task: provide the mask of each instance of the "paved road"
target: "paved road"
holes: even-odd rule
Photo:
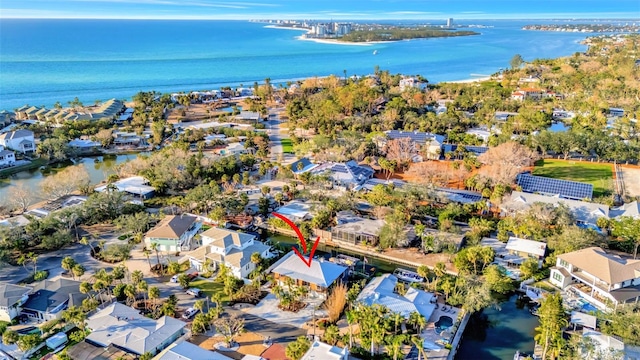
[[[235,315],[244,319],[245,321],[245,330],[258,333],[264,336],[269,336],[274,343],[282,343],[285,345],[296,340],[298,336],[303,336],[307,335],[307,331],[293,326],[287,325],[277,324],[254,315],[249,314],[242,311],[229,308],[225,308],[225,312],[231,315]]]

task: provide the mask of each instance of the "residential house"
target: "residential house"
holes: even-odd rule
[[[332,182],[334,186],[349,189],[355,188],[356,186],[360,185],[373,176],[374,170],[367,166],[358,165],[355,161],[351,160],[346,163],[338,163],[330,162],[322,164],[312,169],[310,172],[315,175],[327,175]]]
[[[239,142],[233,142],[235,143],[230,143],[226,145],[227,146],[219,150],[218,151],[219,155],[225,156],[228,155],[238,155],[245,154],[249,152],[249,149],[245,148],[244,144]]]
[[[515,279],[519,279],[520,274],[519,267],[526,259],[531,258],[538,260],[538,266],[541,268],[546,250],[546,243],[513,237],[510,237],[507,243],[494,238],[483,238],[480,244],[483,246],[489,246],[494,250],[495,254],[494,263],[502,266],[507,269],[507,275]]]
[[[299,175],[305,172],[310,171],[316,167],[319,165],[317,165],[312,163],[309,159],[305,157],[298,160],[289,165],[289,167],[295,175]]]
[[[392,274],[385,274],[371,280],[363,289],[356,299],[357,302],[370,306],[376,304],[382,305],[386,307],[393,313],[399,314],[406,319],[413,312],[417,312],[422,315],[428,320],[431,316],[436,308],[436,302],[437,298],[435,294],[412,287],[408,287],[405,294],[401,294],[396,291],[396,286],[398,282],[398,278]]]
[[[26,110],[30,108],[30,107],[28,104],[15,109],[15,115],[17,120],[22,120],[27,119]]]
[[[625,113],[625,110],[621,108],[609,108],[609,110],[608,112],[610,117],[623,117]]]
[[[640,219],[640,202],[635,201],[622,205],[616,208],[611,208],[610,213],[610,218],[626,217],[630,217],[636,219]]]
[[[27,301],[32,288],[30,287],[20,286],[7,283],[0,283],[0,321],[5,321],[10,322],[19,315],[23,304]]]
[[[445,136],[431,133],[412,131],[389,130],[385,132],[387,138],[391,140],[408,138],[416,147],[412,150],[416,154],[422,154],[429,159],[440,159],[442,152],[442,147],[445,141]]]
[[[269,251],[270,247],[257,240],[254,235],[214,227],[202,233],[201,236],[202,246],[188,255],[191,265],[200,271],[202,271],[205,260],[208,259],[217,266],[224,265],[229,268],[234,275],[239,278],[248,278],[249,274],[254,270],[256,265],[251,260],[252,254],[257,253],[263,258],[268,258],[270,255]]]
[[[640,300],[640,259],[636,260],[609,253],[598,247],[591,247],[585,249],[563,254],[557,256],[556,266],[551,268],[549,281],[554,285],[566,291],[574,292],[587,301],[598,308],[603,309],[620,304],[636,302]]]
[[[546,243],[542,242],[525,239],[514,237],[509,237],[508,241],[506,245],[506,249],[511,255],[515,255],[525,259],[528,258],[533,258],[539,261],[540,265],[542,264],[542,260],[544,259],[546,250]]]
[[[194,236],[198,231],[202,224],[195,216],[187,215],[169,215],[164,218],[153,228],[146,233],[145,238],[146,247],[149,248],[156,242],[159,251],[173,252],[188,251],[192,249],[192,240]]]
[[[4,146],[0,146],[0,169],[8,167],[15,165],[16,160],[14,151],[8,150],[5,149]]]
[[[539,77],[529,76],[530,77],[520,78],[518,81],[518,85],[525,84],[540,83],[540,79]]]
[[[89,140],[91,139],[85,139],[77,138],[68,142],[68,146],[76,150],[83,151],[89,151],[96,150],[102,148],[102,144],[100,142]]]
[[[143,199],[148,199],[154,196],[155,192],[155,188],[148,185],[149,181],[145,178],[141,176],[134,176],[115,181],[115,182],[98,186],[94,190],[98,192],[103,192],[110,189],[126,193],[136,198]]]
[[[426,87],[426,83],[425,83],[414,77],[409,77],[403,76],[401,80],[400,78],[399,85],[400,91],[404,91],[409,89],[412,88],[423,89]]]
[[[271,271],[274,275],[274,280],[279,283],[283,284],[287,278],[293,279],[296,285],[308,287],[312,293],[311,296],[325,297],[329,287],[336,282],[346,280],[348,268],[328,261],[324,261],[324,258],[314,259],[309,266],[300,259],[295,252],[291,251],[274,264]]]
[[[548,196],[536,194],[513,191],[509,197],[499,205],[504,215],[526,211],[535,203],[539,203],[550,204],[555,206],[566,205],[576,219],[577,223],[582,226],[597,227],[597,219],[601,217],[609,218],[610,211],[609,206],[601,204],[561,198],[553,196]]]
[[[34,138],[34,132],[27,130],[20,129],[22,130],[13,131],[1,134],[0,135],[0,145],[12,150],[23,153],[32,153],[36,150]]]
[[[214,351],[210,351],[187,341],[178,342],[173,344],[158,354],[153,360],[231,360],[233,359]]]
[[[115,302],[87,319],[87,328],[91,331],[84,341],[96,347],[103,347],[114,346],[128,353],[140,356],[146,353],[155,355],[169,346],[184,335],[186,323],[171,317],[164,316],[157,320],[141,315],[139,311],[119,303]]]
[[[308,204],[299,200],[294,200],[279,208],[275,211],[280,214],[295,222],[299,222],[305,220],[311,220],[312,217],[311,212],[311,206]]]
[[[331,228],[331,242],[342,242],[353,245],[364,244],[369,244],[371,245],[378,244],[379,240],[379,234],[383,226],[385,225],[385,221],[379,219],[373,220],[352,215],[347,215],[337,217],[337,225]]]
[[[237,88],[236,91],[237,95],[240,97],[252,96],[254,93],[254,89],[250,88]]]
[[[136,146],[145,145],[145,142],[143,138],[135,133],[126,132],[120,131],[114,131],[112,135],[114,138],[113,144],[116,146]]]
[[[301,360],[350,360],[349,352],[347,347],[341,348],[337,346],[333,346],[315,339],[311,345],[308,351],[302,356]]]
[[[79,289],[81,282],[59,277],[55,280],[45,280],[35,285],[29,299],[22,305],[22,314],[32,319],[43,322],[56,319],[60,319],[64,310],[71,306],[81,306],[84,299],[90,295],[81,293]]]
[[[19,215],[0,220],[0,226],[16,227],[21,226],[25,226],[31,221],[23,215]]]
[[[505,122],[511,117],[518,115],[518,113],[514,112],[496,111],[494,115],[494,118],[496,121]]]
[[[4,127],[8,125],[15,119],[16,115],[14,112],[12,112],[5,110],[0,110],[0,128]]]
[[[240,113],[234,116],[234,120],[252,122],[256,123],[261,120],[262,120],[262,117],[259,112],[245,111],[240,111]]]
[[[529,100],[539,100],[543,98],[546,94],[546,90],[537,88],[520,88],[511,94],[511,99],[520,101]]]

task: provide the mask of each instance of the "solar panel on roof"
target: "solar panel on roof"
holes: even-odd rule
[[[532,193],[540,193],[546,195],[558,195],[564,198],[579,200],[592,198],[593,190],[593,185],[579,182],[535,176],[528,173],[524,173],[517,176],[517,183],[522,189],[522,191]]]

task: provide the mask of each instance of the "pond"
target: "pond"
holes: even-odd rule
[[[71,165],[81,164],[87,171],[92,184],[97,184],[104,180],[110,175],[114,173],[115,166],[138,157],[138,152],[133,154],[109,155],[85,157],[73,162],[70,161],[56,164],[52,166],[45,166],[38,168],[19,172],[8,177],[0,179],[0,206],[9,201],[11,192],[15,186],[21,185],[32,192],[34,198],[33,203],[42,200],[42,195],[40,185],[43,179]]]
[[[514,294],[510,296],[502,298],[498,308],[490,307],[472,316],[464,332],[462,340],[456,356],[457,360],[475,359],[490,360],[512,360],[517,350],[529,354],[533,353],[535,329],[539,324],[538,318],[530,313],[530,304],[528,298]]]

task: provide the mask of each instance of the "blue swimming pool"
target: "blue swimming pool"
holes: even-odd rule
[[[447,316],[441,316],[438,321],[434,324],[435,326],[435,330],[439,335],[439,333],[448,329],[453,325],[453,320],[451,317]]]
[[[582,311],[585,312],[598,312],[599,310],[599,309],[589,303],[585,303],[581,308]]]

